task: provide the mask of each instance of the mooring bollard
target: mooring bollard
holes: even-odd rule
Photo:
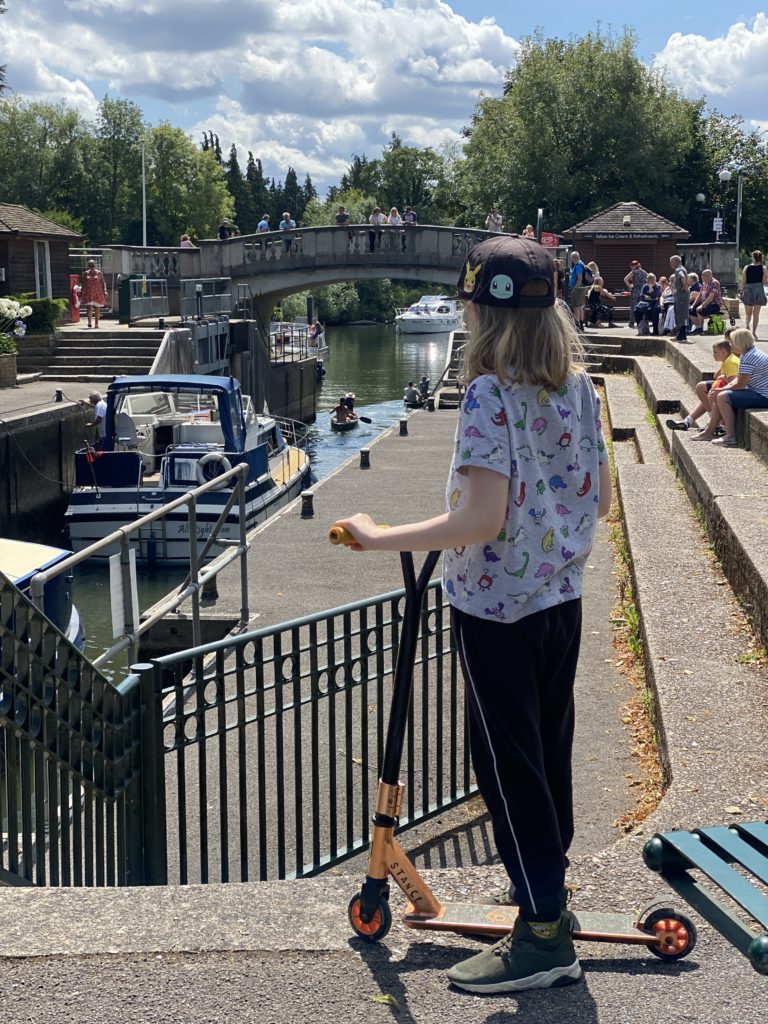
[[[408,423],[407,418],[401,418],[399,421],[399,436],[408,436]]]
[[[370,469],[370,448],[360,448],[360,469]]]
[[[217,587],[217,577],[213,576],[205,581],[202,590],[201,599],[207,601],[214,601],[218,599],[219,595]]]
[[[55,403],[59,403],[63,402],[63,389],[55,389],[55,397],[54,399]]]
[[[314,497],[314,492],[311,490],[306,490],[301,495],[302,499],[301,518],[312,518],[314,515],[313,501]]]
[[[434,397],[430,396],[427,400],[427,412],[435,412],[435,402]]]

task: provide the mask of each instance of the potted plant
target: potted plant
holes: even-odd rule
[[[16,375],[17,339],[24,336],[26,332],[25,319],[31,315],[32,311],[31,307],[27,305],[22,305],[14,299],[6,298],[0,298],[0,387],[13,387],[16,383]]]

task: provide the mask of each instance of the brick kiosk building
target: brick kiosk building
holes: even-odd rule
[[[70,245],[81,241],[82,236],[19,205],[11,204],[0,204],[0,288],[0,296],[11,294],[30,293],[38,298],[70,298],[69,280],[70,268],[69,257]]]
[[[678,245],[687,241],[689,234],[687,230],[635,202],[623,202],[615,204],[562,232],[563,237],[580,255],[583,262],[596,261],[608,290],[624,289],[624,278],[629,271],[631,260],[638,259],[645,270],[661,275],[669,275],[669,257],[676,254]]]

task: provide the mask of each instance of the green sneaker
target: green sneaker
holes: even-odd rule
[[[566,911],[555,923],[528,923],[518,918],[512,932],[488,949],[450,969],[447,976],[453,984],[467,991],[488,994],[567,985],[578,981],[583,974],[572,941],[573,917]]]

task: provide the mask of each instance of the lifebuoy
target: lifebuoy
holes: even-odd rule
[[[209,452],[198,461],[196,468],[196,475],[199,484],[205,484],[215,479],[231,469],[231,464],[225,456],[216,452]],[[224,486],[228,482],[222,479],[217,486],[211,489],[216,490]],[[216,470],[212,469],[206,473],[206,467],[215,464],[220,467]]]

